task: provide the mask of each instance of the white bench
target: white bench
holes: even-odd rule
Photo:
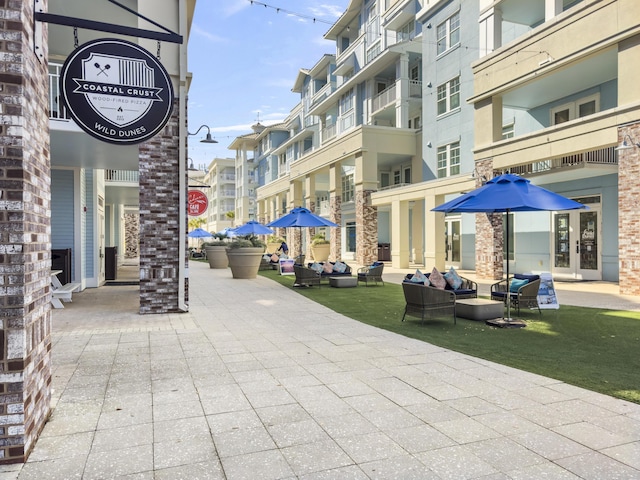
[[[72,302],[72,293],[80,288],[81,284],[79,283],[67,283],[67,284],[56,287],[52,285],[51,296],[51,302],[54,308],[64,308],[62,301],[68,302]]]

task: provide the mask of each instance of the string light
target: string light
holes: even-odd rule
[[[258,5],[275,10],[277,14],[278,13],[282,12],[287,14],[293,16],[305,19],[310,20],[314,23],[324,23],[333,26],[334,22],[329,21],[314,17],[295,12],[271,5],[261,2],[254,0],[248,0],[253,6],[254,4]]]

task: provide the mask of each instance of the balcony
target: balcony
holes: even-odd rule
[[[325,142],[330,140],[337,136],[337,126],[336,124],[332,124],[325,127],[322,131],[322,141]]]
[[[515,166],[510,168],[510,173],[521,175],[532,175],[548,173],[556,173],[563,170],[571,169],[584,168],[592,166],[617,167],[618,163],[618,159],[617,152],[613,146],[604,148],[566,156]]]
[[[66,108],[60,101],[59,83],[61,68],[62,70],[62,64],[50,63],[49,66],[49,116],[51,119],[64,120],[70,120],[70,117]]]

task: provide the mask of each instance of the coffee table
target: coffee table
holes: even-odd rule
[[[478,298],[472,298],[470,299],[466,299],[456,300],[456,316],[473,320],[481,321],[503,317],[504,307],[503,302],[496,301]]]

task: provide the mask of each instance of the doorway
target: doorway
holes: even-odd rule
[[[448,267],[460,268],[461,262],[461,220],[459,216],[454,217],[445,217],[445,224],[446,247],[445,256],[445,266]]]
[[[553,255],[553,272],[554,276],[580,280],[602,280],[602,275],[600,245],[601,241],[601,209],[599,197],[589,197],[575,200],[589,205],[589,210],[578,210],[567,212],[553,213],[552,251]]]

